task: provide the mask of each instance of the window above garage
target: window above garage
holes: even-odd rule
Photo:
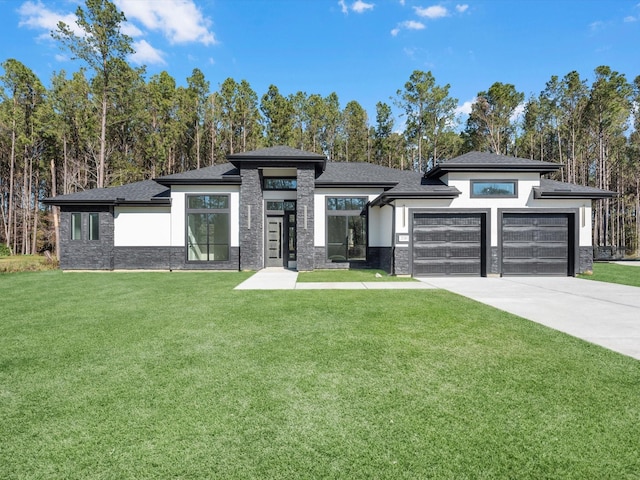
[[[517,180],[471,180],[471,198],[514,198],[518,196],[517,185]]]

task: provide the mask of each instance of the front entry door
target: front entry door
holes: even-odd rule
[[[285,263],[283,257],[283,217],[267,217],[266,262],[266,267],[282,267]]]

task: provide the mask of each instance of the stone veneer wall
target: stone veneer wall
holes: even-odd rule
[[[60,238],[60,269],[67,270],[89,269],[94,270],[109,270],[113,268],[114,228],[113,209],[109,206],[60,206],[60,224],[59,228]],[[71,240],[71,213],[82,213],[82,240]],[[89,213],[95,213],[99,213],[99,240],[88,240],[89,224]]]
[[[493,245],[490,249],[490,256],[489,261],[487,267],[487,274],[500,274],[500,260],[498,254],[498,247]]]
[[[230,247],[229,257],[229,261],[201,262],[188,262],[186,259],[186,247],[114,247],[114,269],[148,269],[152,270],[156,269],[167,270],[239,270],[239,247]]]
[[[593,270],[593,260],[594,256],[593,247],[585,247],[581,246],[579,249],[579,264],[576,269],[576,273],[582,273]]]
[[[243,166],[240,173],[242,184],[240,191],[240,270],[258,270],[264,267],[264,247],[263,228],[264,218],[263,211],[263,199],[260,173],[257,166]]]
[[[297,229],[297,271],[304,271],[314,270],[316,264],[314,250],[314,199],[315,177],[315,167],[312,165],[299,165],[297,169],[297,217],[296,221]]]
[[[400,246],[396,246],[395,251],[395,271],[391,273],[398,275],[407,275],[411,274],[410,257],[410,250],[408,247]]]

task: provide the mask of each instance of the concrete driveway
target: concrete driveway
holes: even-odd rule
[[[548,277],[468,278],[422,278],[421,281],[437,288],[442,288],[503,310],[634,358],[640,359],[640,288],[568,277]]]

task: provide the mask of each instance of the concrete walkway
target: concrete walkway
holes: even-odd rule
[[[235,290],[297,290],[324,289],[342,289],[349,290],[358,289],[362,290],[367,289],[432,289],[436,287],[420,282],[302,282],[298,283],[297,278],[298,272],[281,268],[266,268],[259,271],[237,286]]]
[[[434,287],[448,290],[511,313],[634,358],[640,359],[640,288],[569,277],[532,277],[466,278],[425,278],[420,280]]]

